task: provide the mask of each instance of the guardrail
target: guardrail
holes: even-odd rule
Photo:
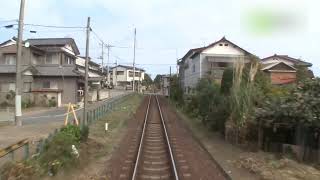
[[[1,158],[7,155],[8,154],[12,155],[11,156],[11,160],[14,161],[15,157],[14,155],[15,151],[21,148],[22,147],[24,147],[24,159],[27,159],[29,156],[29,141],[28,139],[24,139],[20,141],[7,147],[3,149],[0,149],[0,158]]]

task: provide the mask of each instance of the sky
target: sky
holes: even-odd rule
[[[175,63],[180,58],[191,48],[202,47],[220,39],[224,36],[229,40],[250,52],[262,58],[276,54],[284,54],[313,63],[312,69],[316,75],[320,76],[320,54],[319,50],[320,44],[320,25],[319,21],[320,15],[320,1],[312,0],[302,1],[298,0],[203,0],[80,0],[26,0],[25,15],[25,23],[33,24],[86,27],[87,16],[91,16],[91,26],[95,34],[91,33],[90,38],[90,56],[98,63],[102,62],[97,58],[101,56],[100,40],[116,47],[111,48],[109,62],[112,66],[116,61],[120,64],[131,65],[133,60],[134,27],[137,31],[136,42],[137,42],[136,61],[137,66],[145,69],[153,78],[158,74],[169,74],[170,65],[174,74],[177,70]],[[60,29],[25,26],[23,38],[71,37],[75,39],[82,55],[85,55],[85,29]],[[6,20],[18,20],[20,0],[1,0],[0,23],[0,42],[5,41],[18,34],[16,29],[6,29],[1,26],[14,23]],[[105,64],[108,54],[104,53]],[[35,34],[28,31],[37,30]]]

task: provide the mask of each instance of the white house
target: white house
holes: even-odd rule
[[[179,76],[180,82],[183,88],[186,93],[190,93],[194,89],[198,82],[200,78],[203,78],[209,76],[213,78],[218,82],[220,82],[224,71],[227,67],[232,67],[235,61],[242,60],[245,62],[249,62],[249,58],[254,55],[250,53],[237,45],[223,37],[222,39],[207,46],[193,49],[190,49],[185,55],[178,63],[179,67]]]
[[[136,67],[135,70],[135,75],[133,78],[133,68],[132,66],[118,65],[116,66],[111,68],[110,77],[111,78],[110,80],[115,88],[123,88],[128,89],[132,88],[133,81],[135,81],[136,88],[138,88],[140,87],[143,80],[144,80],[145,70]]]

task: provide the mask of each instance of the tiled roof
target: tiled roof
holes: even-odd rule
[[[113,69],[117,67],[122,67],[128,69],[133,69],[133,67],[131,66],[121,65],[117,65],[119,66],[112,67],[109,69]],[[136,70],[146,71],[145,70],[141,68],[135,67]]]
[[[80,52],[73,38],[38,38],[36,39],[28,39],[24,42],[28,42],[31,44],[29,45],[38,46],[63,46],[67,44],[70,44],[74,50],[77,56]]]
[[[194,56],[200,53],[206,49],[207,49],[214,46],[219,43],[225,41],[231,44],[235,47],[246,53],[247,54],[252,55],[254,55],[244,49],[240,47],[232,42],[228,40],[224,37],[223,38],[207,46],[199,48],[190,49],[184,56],[181,60],[181,61],[185,61],[183,60],[191,55]]]
[[[39,73],[36,75],[41,76],[79,76],[79,75],[73,66],[41,66],[37,66],[36,69],[37,69]]]
[[[294,58],[287,55],[279,55],[275,54],[273,55],[262,59],[261,61],[265,61],[271,58],[279,58],[287,60],[292,62],[296,64],[297,65],[310,66],[308,67],[312,66],[312,63],[307,62],[300,59]]]

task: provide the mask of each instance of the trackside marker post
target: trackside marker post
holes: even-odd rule
[[[108,129],[108,123],[105,123],[105,130],[107,133]]]

